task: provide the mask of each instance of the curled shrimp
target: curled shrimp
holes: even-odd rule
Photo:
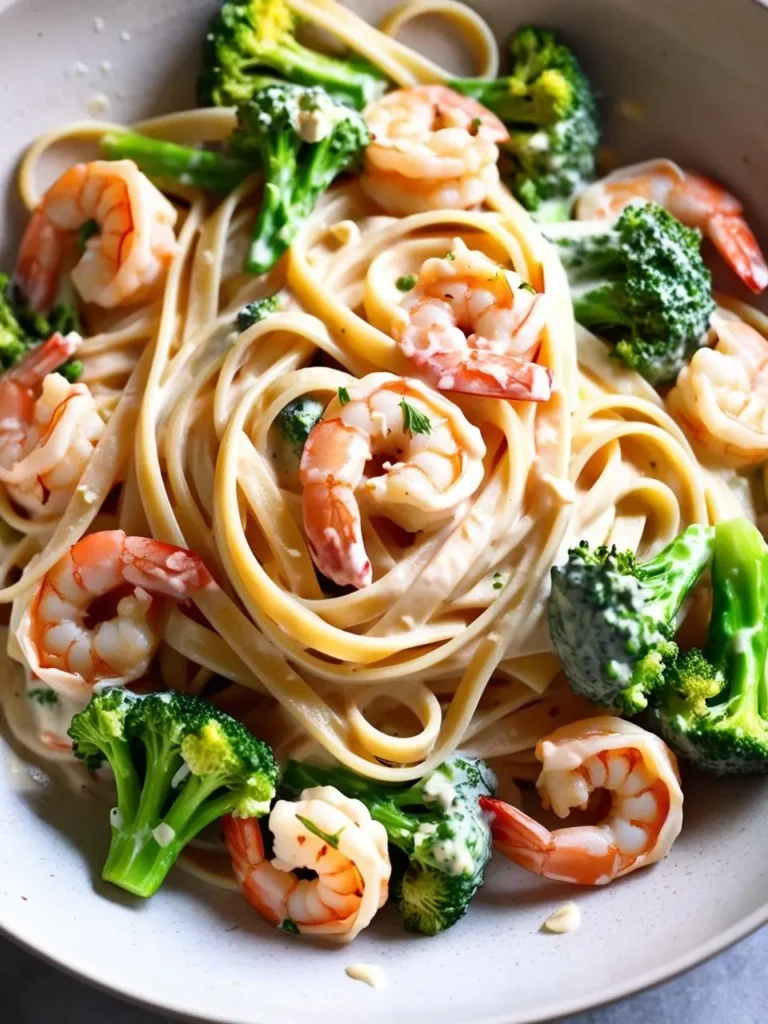
[[[159,644],[156,608],[152,595],[181,600],[214,583],[198,555],[179,547],[148,538],[127,536],[122,530],[112,530],[87,535],[75,544],[41,579],[22,618],[17,636],[31,670],[53,689],[69,698],[88,698],[95,684],[125,685],[143,677]],[[88,618],[94,604],[109,595],[118,600],[114,616],[92,625]]]
[[[319,570],[339,584],[363,588],[372,582],[372,568],[363,541],[359,499],[364,500],[371,511],[386,516],[409,532],[431,528],[447,519],[459,504],[473,494],[482,480],[485,446],[479,430],[469,423],[457,407],[418,381],[375,372],[348,386],[349,401],[334,398],[307,438],[300,465],[300,479],[303,489],[303,521],[312,557]],[[366,461],[377,455],[378,472],[365,476]]]
[[[234,874],[247,900],[270,922],[283,930],[324,937],[337,942],[350,942],[370,921],[387,899],[390,868],[386,831],[380,823],[373,820],[364,804],[345,796],[333,787],[317,787],[303,791],[298,802],[278,801],[270,813],[269,828],[274,838],[272,861],[266,859],[261,829],[257,820],[225,817],[222,821],[225,840],[231,856]],[[317,874],[312,879],[298,878],[295,869],[309,869]]]
[[[668,854],[681,829],[683,798],[675,756],[660,738],[631,723],[615,717],[605,716],[583,720],[560,728],[537,743],[536,756],[544,764],[536,784],[544,806],[563,819],[575,808],[585,809],[594,791],[606,790],[612,800],[609,815],[598,824],[548,830],[520,810],[494,798],[481,797],[481,806],[493,816],[491,828],[497,848],[515,863],[529,871],[551,879],[584,885],[600,885],[660,860]]]
[[[579,219],[603,219],[618,216],[628,203],[636,198],[646,199],[664,207],[683,223],[701,230],[712,242],[725,260],[747,287],[759,295],[768,285],[768,266],[752,231],[744,217],[742,204],[719,184],[699,175],[684,170],[670,160],[656,159],[618,169],[586,189],[577,201],[576,214]]]
[[[32,309],[45,313],[55,301],[61,279],[75,254],[78,232],[93,221],[95,233],[86,242],[82,255],[71,273],[71,281],[84,300],[108,308],[141,300],[161,282],[177,246],[173,228],[177,216],[175,208],[130,160],[81,162],[69,168],[46,192],[31,218],[21,242],[14,283]]]
[[[439,390],[463,392],[517,400],[544,401],[551,395],[552,374],[547,368],[533,362],[546,321],[546,298],[532,289],[515,272],[502,268],[481,252],[469,249],[461,239],[454,239],[453,251],[443,258],[428,258],[422,266],[415,285],[402,301],[395,315],[393,334],[404,353],[421,375]]]
[[[388,213],[403,215],[438,209],[465,209],[482,203],[499,178],[497,164],[499,153],[497,144],[508,139],[508,131],[497,117],[476,101],[441,85],[425,85],[392,91],[364,112],[373,138],[366,150],[366,168],[361,180],[363,189]]]
[[[61,375],[53,372],[74,352],[80,339],[75,333],[65,336],[54,334],[48,341],[35,347],[12,369],[0,379],[0,477],[10,497],[32,516],[52,518],[61,514],[72,496],[103,429],[103,422],[97,411],[89,388],[82,384],[71,384]]]
[[[754,466],[768,459],[768,340],[754,328],[738,319],[718,313],[712,317],[711,326],[717,337],[715,348],[702,348],[696,351],[689,364],[682,369],[673,388],[666,397],[669,410],[706,455],[733,466],[744,467]]]

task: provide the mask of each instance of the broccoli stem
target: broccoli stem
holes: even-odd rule
[[[132,159],[148,177],[172,181],[222,194],[231,192],[255,169],[250,161],[223,153],[212,152],[152,138],[133,132],[110,132],[102,137],[101,149],[105,157],[112,160]]]
[[[297,170],[293,147],[287,134],[278,131],[272,148],[268,152],[265,173],[265,185],[261,205],[253,231],[252,240],[246,260],[246,271],[255,275],[268,271],[286,251],[302,218],[298,206],[290,206],[296,187]]]
[[[734,725],[742,724],[752,732],[755,724],[768,709],[768,685],[764,668],[768,651],[768,554],[762,534],[747,520],[732,520],[718,525],[716,529],[712,572],[713,584],[713,607],[707,642],[707,657],[728,681],[729,717]]]
[[[173,778],[183,762],[177,752],[170,758],[165,750],[157,750],[154,756],[148,752],[146,781],[133,823],[126,821],[113,826],[113,838],[103,872],[104,879],[146,899],[157,891],[184,847],[202,828],[233,810],[237,802],[237,794],[229,789],[216,799],[209,799],[224,783],[224,779],[215,774],[202,777],[191,775],[184,782],[183,788],[165,816],[161,813]],[[156,839],[157,828],[152,825],[158,821],[169,829],[169,841],[162,846]]]
[[[118,804],[126,818],[134,820],[138,811],[142,786],[132,758],[129,746],[123,739],[112,742],[107,753],[108,760],[114,774],[116,784]]]
[[[560,116],[554,100],[547,102],[547,96],[533,96],[524,90],[524,81],[509,77],[496,79],[470,78],[454,79],[448,82],[448,86],[457,92],[475,100],[492,112],[505,124],[534,124],[547,125],[556,123]]]
[[[654,590],[653,612],[661,622],[673,622],[685,598],[712,557],[715,531],[711,528],[697,526],[686,529],[661,552],[651,560],[638,566],[636,570],[639,579]]]
[[[321,85],[331,95],[353,104],[356,109],[362,109],[378,93],[377,80],[383,92],[387,79],[374,66],[363,61],[345,60],[329,56],[305,47],[293,38],[286,35],[282,37],[280,43],[263,55],[262,61],[257,63],[265,64],[283,76],[287,81],[306,86]]]

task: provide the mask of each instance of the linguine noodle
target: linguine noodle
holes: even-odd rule
[[[259,196],[257,175],[215,205],[190,186],[167,190],[180,212],[177,246],[161,298],[126,312],[86,309],[87,336],[77,354],[106,426],[74,497],[58,521],[29,521],[0,489],[0,515],[9,528],[0,559],[0,601],[11,605],[8,654],[22,661],[14,632],[41,576],[87,531],[118,528],[189,548],[202,557],[219,586],[193,596],[194,608],[172,606],[165,616],[156,668],[159,684],[205,696],[273,743],[278,757],[320,749],[363,775],[392,782],[419,778],[457,748],[504,765],[505,775],[524,780],[536,775],[532,749],[541,736],[588,713],[588,706],[567,689],[550,647],[544,612],[551,568],[578,539],[653,555],[687,526],[756,510],[736,471],[711,469],[700,461],[654,388],[609,357],[604,342],[575,324],[564,270],[530,218],[502,184],[495,186],[484,209],[466,212],[441,210],[398,218],[383,216],[354,180],[337,183],[323,198],[281,263],[269,275],[249,279],[240,270]],[[452,248],[455,238],[511,269],[548,296],[548,316],[538,360],[553,372],[557,390],[541,405],[453,394],[448,397],[481,432],[486,446],[481,487],[433,531],[406,537],[362,503],[363,531],[376,582],[361,590],[332,597],[321,590],[304,534],[298,473],[283,466],[275,420],[287,403],[307,393],[326,403],[351,382],[375,370],[407,375],[410,369],[390,331],[401,297],[394,282]],[[329,0],[290,0],[290,7],[362,54],[401,86],[447,81],[449,73],[396,40],[406,22],[422,14],[440,15],[459,27],[482,75],[496,75],[500,58],[491,31],[479,15],[454,0],[418,0],[389,14],[378,31]],[[183,143],[221,141],[233,131],[233,110],[203,109],[158,117],[135,126],[145,134]],[[93,140],[121,126],[91,122],[66,125],[41,137],[29,150],[20,169],[19,194],[31,211],[40,199],[39,164],[48,150],[64,141]],[[280,310],[240,334],[234,317],[245,303],[281,290]],[[216,853],[199,844],[188,857],[204,877],[218,877]],[[764,316],[724,298],[721,306],[768,335]],[[11,729],[27,743],[32,711],[10,715]],[[67,761],[68,752],[47,747],[48,755]]]

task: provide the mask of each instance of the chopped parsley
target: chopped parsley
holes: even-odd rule
[[[399,404],[403,412],[403,428],[406,433],[415,434],[431,434],[431,423],[429,418],[403,399]]]
[[[339,843],[339,838],[344,829],[340,829],[336,834],[329,834],[320,829],[317,825],[309,819],[297,814],[296,818],[312,833],[329,845],[335,849],[338,849]]]
[[[449,261],[451,261],[455,260],[455,253],[452,251],[448,251],[450,252],[446,253],[445,259]]]
[[[503,581],[501,572],[496,572],[493,576],[493,589],[499,590],[503,588]]]
[[[276,310],[278,303],[278,295],[277,294],[251,302],[246,305],[238,312],[236,320],[239,330],[244,331],[255,324],[261,321]]]
[[[351,398],[348,389],[344,387],[338,387],[338,398],[341,405],[344,406],[350,402]]]
[[[398,290],[405,292],[412,290],[417,282],[417,277],[413,274],[401,275],[396,281],[395,284]]]
[[[55,705],[58,701],[58,695],[55,690],[45,687],[38,687],[28,691],[28,697],[42,706],[48,706]]]
[[[519,289],[534,294],[538,294],[537,291],[530,283],[523,281],[520,285]]]
[[[285,918],[278,927],[283,931],[292,934],[299,934],[299,929],[295,922],[289,918]]]

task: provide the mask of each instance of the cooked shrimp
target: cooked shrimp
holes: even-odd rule
[[[262,835],[258,820],[227,817],[222,819],[225,840],[231,856],[234,874],[247,900],[272,924],[287,931],[325,937],[337,942],[350,942],[370,921],[387,899],[390,870],[386,831],[381,824],[373,820],[364,804],[345,796],[333,787],[317,787],[303,791],[298,802],[278,801],[270,813],[269,824],[274,840],[272,861],[266,860]],[[309,869],[317,875],[310,879],[296,877],[295,869]]]
[[[597,826],[583,825],[550,831],[518,809],[496,799],[481,797],[481,804],[493,817],[491,828],[498,849],[518,865],[547,878],[584,885],[600,885],[666,857],[681,829],[683,796],[675,756],[660,738],[633,724],[618,718],[607,716],[587,719],[563,727],[538,742],[535,754],[544,766],[536,783],[544,806],[563,819],[574,808],[586,809],[593,792],[604,789],[611,797],[611,811]]]
[[[81,228],[93,222],[96,233],[88,239],[81,257],[71,272],[71,279],[83,300],[108,308],[142,300],[162,279],[177,245],[173,228],[177,216],[175,208],[130,160],[81,163],[72,166],[48,189],[31,218],[21,242],[14,283],[35,311],[46,312],[55,300],[61,279],[76,250],[77,235]]]
[[[366,151],[366,167],[361,183],[366,192],[388,213],[403,215],[438,209],[465,209],[482,203],[491,187],[498,181],[498,143],[508,140],[508,131],[497,117],[476,101],[441,85],[426,85],[392,91],[366,110],[365,115],[373,138]]]
[[[0,481],[4,482],[9,496],[34,517],[54,518],[62,513],[80,479],[103,429],[103,422],[97,411],[88,386],[81,384],[71,384],[61,375],[53,372],[74,352],[80,339],[74,332],[66,337],[56,333],[46,342],[32,349],[21,362],[0,379]]]
[[[768,340],[754,328],[740,320],[715,313],[710,323],[717,336],[715,347],[699,349],[679,374],[676,384],[667,397],[668,409],[708,457],[713,457],[729,465],[741,467],[753,466],[768,460]]]
[[[481,252],[469,249],[460,239],[454,239],[452,252],[443,258],[430,258],[422,265],[415,286],[405,297],[395,315],[393,334],[405,354],[420,374],[439,390],[478,394],[518,400],[543,401],[551,396],[552,375],[547,368],[530,361],[535,356],[546,321],[546,297],[534,291],[515,272],[502,268]]]
[[[742,204],[718,184],[706,178],[684,170],[670,160],[656,159],[618,169],[586,189],[577,201],[576,214],[579,219],[603,219],[618,216],[627,204],[635,198],[644,198],[664,207],[685,224],[698,228],[709,238],[732,269],[753,292],[760,293],[768,286],[768,266],[752,231],[743,216]]]
[[[43,576],[22,619],[17,636],[31,670],[56,691],[73,698],[88,697],[96,683],[123,685],[143,677],[159,644],[154,595],[181,600],[214,583],[198,555],[177,546],[147,538],[127,536],[122,530],[93,533],[82,538]],[[94,604],[109,595],[118,600],[115,616],[93,625],[88,618]]]
[[[338,583],[363,588],[372,582],[372,568],[364,546],[358,497],[364,498],[369,508],[411,532],[434,527],[449,517],[460,503],[472,495],[482,481],[485,446],[479,430],[468,422],[457,407],[419,382],[385,373],[373,373],[348,386],[349,401],[334,398],[307,438],[300,465],[300,478],[303,489],[303,519],[312,558],[320,571]],[[380,471],[365,477],[365,463],[375,455],[392,461],[379,461]]]

